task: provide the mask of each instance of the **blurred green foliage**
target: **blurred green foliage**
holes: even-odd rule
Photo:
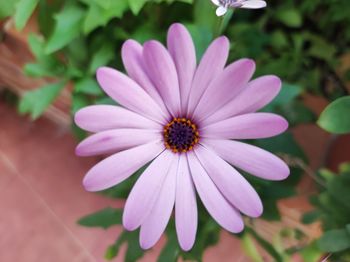
[[[30,35],[28,42],[37,61],[24,66],[25,73],[33,77],[48,77],[57,79],[56,83],[41,87],[26,93],[19,103],[19,112],[30,114],[33,119],[39,117],[58,95],[67,83],[73,83],[72,100],[72,113],[85,106],[92,104],[115,103],[102,92],[95,79],[95,71],[99,66],[108,65],[123,71],[120,54],[121,44],[129,37],[141,42],[156,38],[164,43],[167,29],[174,22],[183,22],[190,31],[196,45],[198,60],[214,37],[222,32],[232,41],[229,61],[247,56],[257,61],[257,75],[274,74],[282,78],[284,83],[280,95],[262,111],[279,113],[287,118],[291,126],[316,122],[316,117],[300,100],[304,92],[322,96],[331,101],[348,94],[345,83],[349,78],[350,70],[341,75],[338,69],[341,58],[350,52],[350,2],[346,0],[269,0],[267,9],[255,10],[237,10],[229,12],[222,21],[215,16],[215,8],[209,0],[15,0],[0,2],[0,18],[12,16],[18,30],[22,30],[35,9],[41,35]],[[341,257],[350,245],[349,228],[349,206],[336,196],[347,194],[349,180],[346,174],[339,176],[332,175],[321,195],[313,200],[317,210],[304,217],[310,221],[321,219],[327,233],[315,244],[293,251],[279,250],[276,243],[269,243],[256,233],[253,226],[249,227],[241,235],[246,248],[254,261],[261,261],[255,249],[253,238],[277,261],[286,261],[293,253],[298,252],[308,261],[315,261],[320,251],[341,253],[334,258]],[[200,207],[199,225],[196,245],[190,253],[181,252],[177,242],[173,222],[167,228],[167,241],[159,256],[158,261],[174,261],[179,258],[201,261],[205,248],[217,243],[219,235],[219,226],[209,217],[204,208]],[[291,166],[291,177],[283,182],[265,181],[246,175],[263,199],[265,210],[263,219],[278,220],[280,216],[276,204],[278,200],[295,194],[295,186],[304,170],[301,166]],[[280,136],[251,142],[274,153],[301,161],[307,166],[307,159],[290,132]],[[117,255],[122,243],[128,242],[125,261],[135,261],[144,255],[138,244],[138,232],[123,232],[116,241],[107,249],[106,258],[111,259]],[[107,208],[79,220],[80,225],[107,228],[121,223],[121,210]],[[117,198],[126,198],[142,169],[136,174],[116,187],[102,193],[107,196]],[[344,127],[335,127],[333,115],[346,114],[348,107],[338,109],[333,107],[324,113],[319,122],[322,127],[332,130]],[[84,133],[74,126],[77,136],[83,137]]]
[[[321,192],[322,193],[312,196],[311,201],[315,208],[315,210],[305,214],[303,218],[304,223],[310,223],[321,220],[324,231],[324,235],[316,242],[319,249],[325,252],[332,253],[331,260],[338,261],[350,261],[350,196],[349,192],[350,184],[350,163],[340,165],[340,174],[336,174],[328,170],[320,170],[319,177],[323,180]]]

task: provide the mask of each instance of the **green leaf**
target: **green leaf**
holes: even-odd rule
[[[99,96],[103,94],[104,94],[102,90],[98,84],[97,81],[91,78],[84,78],[75,82],[75,84],[74,88],[75,92],[80,93]]]
[[[7,17],[11,15],[15,12],[15,8],[17,3],[19,0],[13,0],[11,1],[0,1],[0,19]]]
[[[317,123],[320,127],[329,132],[337,134],[344,134],[350,132],[350,119],[349,115],[350,111],[350,96],[346,96],[338,99],[330,104],[322,113]]]
[[[157,262],[170,262],[177,261],[180,251],[176,236],[176,234],[174,230],[171,230],[171,233],[167,233],[168,239],[159,256],[157,260]]]
[[[86,216],[80,219],[78,222],[80,225],[88,227],[102,227],[102,228],[106,229],[114,225],[116,225],[121,224],[122,220],[122,210],[120,209],[115,209],[108,207],[97,212]]]
[[[89,7],[88,11],[84,20],[83,29],[84,34],[87,34],[98,27],[106,25],[111,19],[115,17],[120,19],[128,8],[128,0],[120,0],[116,1],[111,1],[107,8],[102,7],[101,5],[97,4],[93,1],[88,1]]]
[[[289,9],[278,10],[276,11],[276,15],[277,19],[283,23],[287,26],[295,28],[300,27],[302,24],[302,17],[298,9],[289,8]]]
[[[19,104],[19,112],[23,114],[26,113],[30,113],[32,119],[37,119],[54,100],[58,95],[62,89],[65,85],[65,81],[61,81],[56,83],[46,85],[32,91],[29,91],[25,93]]]
[[[313,262],[317,262],[321,261],[322,253],[317,246],[316,240],[309,245],[301,250],[301,255],[304,260],[302,261]]]
[[[14,16],[15,24],[15,25],[18,30],[22,30],[26,24],[31,15],[36,7],[39,1],[40,0],[20,0],[17,4]]]
[[[128,0],[129,6],[131,10],[134,15],[138,15],[138,14],[142,8],[148,1],[149,0]]]
[[[111,45],[107,43],[105,44],[93,54],[91,62],[89,68],[89,73],[94,75],[99,67],[107,65],[109,61],[113,59],[114,55],[114,51],[112,45]]]
[[[321,214],[322,216],[322,211],[318,210],[314,210],[309,212],[308,212],[304,214],[302,218],[302,222],[305,224],[309,224],[313,223],[317,221],[317,218],[318,220]]]
[[[302,92],[302,88],[298,85],[291,84],[287,83],[283,83],[281,90],[275,99],[270,103],[268,107],[279,105],[283,106],[291,102],[297,98]]]
[[[31,50],[37,60],[36,63],[30,63],[26,64],[24,68],[24,72],[30,76],[36,77],[53,76],[60,76],[65,72],[65,67],[55,56],[51,55],[47,55],[44,51],[45,46],[44,39],[38,35],[30,34],[28,38],[28,42]]]
[[[348,233],[346,229],[334,229],[336,230],[331,230],[324,233],[324,234],[317,242],[318,246],[322,251],[329,252],[338,252],[350,248],[350,234]]]
[[[273,261],[279,262],[283,262],[283,258],[279,252],[275,249],[273,245],[263,238],[251,228],[246,226],[246,230],[245,231],[251,235],[259,244],[262,247],[276,260]]]
[[[125,256],[125,262],[135,262],[144,255],[144,250],[142,250],[139,244],[139,233],[138,231],[134,231],[132,232],[128,232],[127,236],[128,244],[128,245]]]
[[[264,262],[264,260],[262,256],[259,253],[253,240],[249,234],[243,234],[242,239],[242,243],[243,249],[248,257],[252,259],[253,262]]]
[[[144,255],[144,250],[141,249],[139,245],[139,234],[138,230],[136,230],[132,232],[123,231],[119,236],[116,242],[108,248],[105,254],[105,258],[109,260],[113,259],[116,255],[118,255],[121,245],[126,242],[128,244],[126,252],[124,261],[127,262],[135,262]]]
[[[115,243],[107,248],[105,255],[105,257],[107,260],[111,260],[116,256],[118,255],[121,245],[126,241],[127,241],[127,236],[128,232],[126,231],[122,231],[122,232],[119,236]]]
[[[45,52],[48,54],[52,53],[64,47],[79,35],[81,31],[81,27],[83,19],[84,13],[81,7],[75,5],[67,4],[62,11],[58,14],[54,16],[55,22],[55,26],[53,32],[49,38],[46,47]]]

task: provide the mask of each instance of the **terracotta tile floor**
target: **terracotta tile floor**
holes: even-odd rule
[[[0,101],[0,245],[0,262],[39,262],[43,261],[58,262],[82,262],[103,261],[104,250],[107,246],[113,243],[121,229],[119,226],[106,231],[98,229],[87,229],[76,224],[76,220],[84,215],[108,206],[121,207],[122,203],[117,201],[104,198],[95,194],[85,192],[81,185],[81,180],[84,174],[93,164],[95,160],[78,158],[74,156],[74,149],[76,142],[68,130],[62,130],[47,120],[43,119],[33,122],[24,117],[17,116],[16,110]],[[219,247],[209,249],[205,256],[205,261],[232,261],[232,255],[239,261],[244,262],[249,261],[242,254],[238,240],[233,238],[224,232]],[[154,261],[162,243],[159,243],[154,250],[149,252],[141,261]],[[123,261],[125,246],[115,261]]]

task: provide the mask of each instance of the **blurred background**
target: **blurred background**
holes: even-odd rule
[[[209,0],[0,0],[0,257],[0,261],[8,262],[17,261],[26,262],[49,261],[55,262],[116,261],[243,261],[261,262],[266,261],[350,261],[350,163],[350,113],[350,2],[346,0],[269,0],[267,9],[230,11],[221,21],[215,15],[215,8]],[[79,108],[92,104],[114,104],[104,94],[95,80],[95,71],[99,66],[108,65],[124,71],[120,56],[121,44],[130,37],[141,42],[151,39],[165,40],[167,29],[174,22],[183,22],[193,35],[199,59],[210,41],[219,34],[226,34],[231,42],[230,61],[244,57],[254,58],[258,64],[255,77],[265,74],[276,74],[283,80],[283,88],[278,96],[264,111],[275,112],[287,118],[290,124],[289,131],[275,138],[251,142],[281,156],[291,167],[291,176],[284,182],[270,182],[249,178],[263,199],[265,210],[261,219],[246,220],[247,228],[242,234],[234,235],[221,231],[217,224],[204,212],[201,216],[196,245],[190,253],[181,252],[175,240],[174,225],[169,225],[166,234],[153,250],[145,252],[138,247],[138,233],[126,233],[120,224],[121,208],[137,175],[117,187],[98,194],[86,193],[81,184],[82,177],[99,158],[76,158],[74,148],[86,134],[72,123],[72,116]]]

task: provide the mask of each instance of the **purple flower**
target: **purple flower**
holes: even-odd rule
[[[257,9],[266,7],[266,2],[261,0],[211,0],[214,4],[218,6],[216,13],[217,16],[221,16],[225,14],[226,14],[228,8],[240,8],[253,9]]]
[[[241,59],[225,67],[229,51],[229,40],[223,36],[215,39],[206,51],[197,67],[195,50],[190,34],[182,24],[173,24],[169,29],[166,48],[157,41],[148,41],[143,46],[132,40],[126,41],[122,48],[122,57],[128,76],[114,69],[105,67],[98,69],[97,74],[98,82],[107,94],[121,105],[95,105],[81,109],[75,116],[75,122],[83,129],[96,133],[83,141],[77,146],[76,153],[80,156],[89,156],[101,154],[112,154],[92,168],[86,175],[83,182],[87,191],[100,191],[116,185],[126,179],[143,166],[150,163],[131,190],[125,205],[123,217],[123,226],[128,230],[134,230],[140,227],[140,243],[142,248],[150,248],[156,243],[165,229],[174,208],[177,234],[180,245],[183,250],[190,250],[194,244],[197,228],[197,213],[196,190],[204,205],[213,218],[226,230],[236,233],[243,230],[244,225],[241,213],[251,217],[259,217],[263,211],[261,200],[255,190],[233,166],[248,172],[255,176],[270,180],[283,180],[289,175],[289,167],[281,160],[272,154],[257,147],[237,141],[243,139],[255,139],[273,137],[285,131],[289,125],[285,119],[272,113],[259,113],[255,112],[270,102],[280,90],[281,83],[278,77],[269,75],[250,81],[255,69],[255,61],[248,59]]]

